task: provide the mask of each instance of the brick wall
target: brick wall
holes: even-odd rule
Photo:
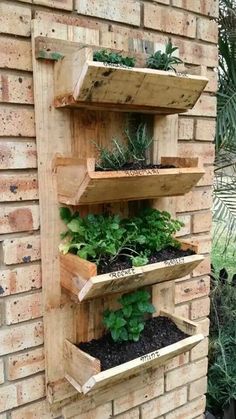
[[[210,250],[211,203],[212,167],[214,152],[212,141],[214,137],[216,101],[214,95],[216,88],[216,74],[213,69],[217,64],[217,25],[214,20],[218,12],[218,0],[64,0],[27,0],[15,1],[5,0],[0,3],[0,148],[1,189],[0,222],[1,246],[0,303],[0,419],[46,419],[59,417],[84,419],[88,417],[104,419],[113,417],[135,419],[201,419],[205,404],[208,341],[207,338],[190,352],[174,359],[156,372],[152,380],[143,381],[141,388],[131,386],[126,395],[108,402],[74,404],[51,412],[45,399],[43,333],[43,315],[41,307],[41,298],[39,208],[37,184],[37,162],[35,136],[32,63],[31,54],[31,19],[34,18],[102,30],[100,36],[105,47],[113,44],[122,50],[126,36],[164,44],[170,35],[173,43],[179,47],[181,57],[190,68],[200,65],[210,81],[204,93],[194,109],[179,117],[179,138],[178,153],[182,156],[196,155],[202,159],[206,169],[206,174],[195,189],[177,202],[178,215],[186,224],[181,234],[199,244],[201,252],[208,255]],[[176,313],[199,322],[203,335],[208,336],[209,321],[206,317],[209,312],[209,256],[194,272],[190,277],[176,280],[175,291]]]

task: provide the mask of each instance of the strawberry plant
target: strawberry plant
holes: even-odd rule
[[[145,325],[145,318],[146,314],[151,314],[155,312],[155,308],[149,301],[150,295],[147,291],[143,290],[139,290],[133,293],[124,295],[117,300],[121,304],[121,308],[115,311],[107,310],[104,312],[104,316],[103,320],[106,327],[110,332],[113,340],[116,342],[129,341],[133,341],[137,342],[140,338],[141,333],[144,329]]]
[[[173,47],[171,42],[168,42],[166,46],[165,51],[166,52],[162,53],[161,50],[156,51],[155,53],[149,56],[146,62],[147,67],[150,68],[160,70],[169,71],[167,70],[172,70],[176,71],[174,67],[173,66],[177,64],[179,64],[183,62],[179,57],[173,56],[173,54],[177,49],[178,51],[178,47]]]
[[[123,56],[119,53],[115,52],[108,52],[107,50],[103,49],[104,50],[95,51],[93,54],[93,60],[95,61],[102,62],[110,64],[115,64],[121,66],[134,67],[136,60],[134,57]]]

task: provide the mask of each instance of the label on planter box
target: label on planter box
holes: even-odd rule
[[[184,262],[184,257],[180,258],[173,259],[167,260],[165,260],[164,263],[165,264],[169,266],[173,266],[177,264],[184,264],[185,260]]]
[[[147,169],[133,170],[124,170],[125,174],[132,177],[133,176],[138,176],[149,175],[160,174],[159,169],[155,168],[151,169]]]
[[[158,358],[160,355],[158,350],[156,351],[155,351],[151,353],[144,355],[140,357],[140,361],[144,362],[152,360]]]
[[[128,269],[127,269],[119,271],[109,273],[109,277],[114,278],[114,279],[121,278],[126,276],[133,275],[135,273],[135,269],[134,268],[130,268]]]

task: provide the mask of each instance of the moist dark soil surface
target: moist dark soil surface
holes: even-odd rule
[[[153,164],[147,164],[140,162],[142,163],[128,163],[118,169],[119,171],[140,170],[161,169],[167,169],[176,168],[176,166],[172,165]],[[96,166],[95,171],[117,171],[114,169],[103,169],[99,167],[97,167]]]
[[[189,336],[179,330],[175,324],[170,319],[160,316],[155,318],[147,319],[144,330],[139,341],[137,342],[129,341],[131,342],[115,343],[112,339],[109,333],[98,339],[94,339],[89,342],[79,344],[78,347],[82,350],[101,361],[101,369],[105,370],[135,359],[151,352],[162,348],[177,342]]]
[[[196,253],[191,249],[185,250],[177,249],[173,247],[169,247],[162,250],[154,253],[150,256],[148,264],[150,264],[159,262],[183,257],[193,255]],[[104,261],[101,262],[97,270],[99,274],[103,274],[111,272],[120,271],[120,270],[132,268],[132,261],[127,257],[121,256],[111,263]]]

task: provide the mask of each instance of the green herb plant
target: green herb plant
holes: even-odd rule
[[[115,342],[130,341],[139,341],[141,333],[144,329],[145,325],[145,318],[146,314],[151,314],[155,312],[155,308],[149,301],[150,295],[147,291],[143,290],[139,290],[133,293],[124,295],[117,301],[121,304],[121,308],[115,311],[106,310],[104,313],[104,317],[103,320],[106,327],[110,332],[112,338]]]
[[[155,209],[148,208],[140,212],[138,216],[127,219],[121,219],[118,215],[96,214],[90,214],[85,217],[81,217],[77,212],[73,214],[68,208],[60,208],[60,214],[67,227],[67,231],[62,233],[61,237],[65,241],[59,245],[60,251],[65,254],[69,252],[77,255],[98,265],[102,263],[109,264],[114,261],[120,256],[124,256],[130,260],[133,266],[138,266],[147,265],[150,255],[169,246],[175,247],[179,247],[179,243],[173,236],[184,224],[177,220],[172,220],[170,214],[164,211],[162,212]]]
[[[138,127],[135,133],[131,133],[129,129],[125,129],[125,133],[127,137],[127,143],[122,143],[116,139],[112,139],[112,148],[110,149],[100,146],[94,142],[95,145],[99,153],[98,159],[96,167],[103,170],[119,170],[124,166],[129,163],[142,164],[146,162],[146,157],[147,151],[154,140],[148,135],[147,128],[146,124],[142,123]]]
[[[136,61],[135,57],[131,57],[125,56],[127,57],[122,56],[122,54],[115,52],[109,52],[105,49],[97,51],[96,50],[93,54],[93,60],[95,61],[102,62],[110,64],[115,64],[119,66],[134,67]]]
[[[160,70],[168,71],[171,70],[176,71],[174,67],[174,66],[183,62],[179,57],[173,56],[173,54],[177,49],[178,51],[178,47],[173,47],[171,42],[166,43],[165,53],[160,50],[157,51],[153,54],[149,56],[146,62],[146,66],[149,68]]]

